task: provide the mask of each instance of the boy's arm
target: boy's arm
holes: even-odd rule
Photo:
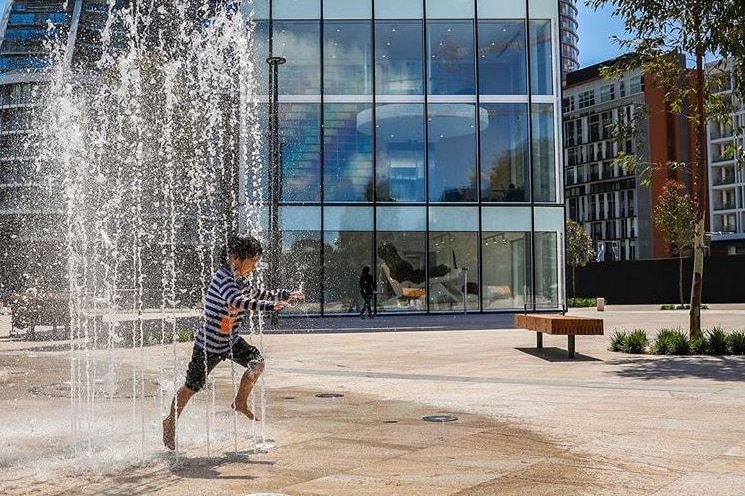
[[[291,291],[284,289],[279,289],[271,290],[261,289],[250,286],[250,288],[248,291],[249,297],[256,299],[262,300],[277,301],[288,301],[290,298]]]
[[[252,291],[245,295],[233,281],[226,281],[220,289],[220,294],[227,304],[233,307],[246,311],[251,310],[270,311],[274,310],[274,301],[269,301],[265,298],[259,297]]]

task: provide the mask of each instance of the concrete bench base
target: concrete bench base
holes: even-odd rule
[[[543,333],[557,335],[566,335],[568,340],[568,354],[569,358],[575,358],[575,336],[580,335],[604,335],[602,319],[589,318],[566,315],[540,314],[515,314],[514,319],[514,327],[537,332],[537,348],[543,348]]]

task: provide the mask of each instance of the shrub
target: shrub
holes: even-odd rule
[[[721,327],[715,326],[711,331],[707,331],[708,347],[709,354],[718,355],[723,355],[727,353],[728,344],[727,339],[727,335]]]
[[[568,298],[567,303],[568,307],[594,307],[597,303],[595,298]]]
[[[622,351],[625,342],[627,338],[627,334],[626,331],[617,331],[610,337],[610,343],[608,349],[611,351],[617,352]]]
[[[690,308],[690,304],[664,304],[659,308],[662,310],[689,310]],[[708,309],[708,305],[702,303],[701,308],[702,309]]]
[[[687,333],[686,333],[680,329],[661,329],[656,336],[653,348],[654,354],[675,355],[686,355],[690,353],[690,344]]]
[[[671,336],[669,354],[676,355],[688,355],[690,352],[690,345],[687,333],[679,329],[675,330]]]
[[[702,336],[697,336],[690,339],[689,343],[690,347],[690,353],[700,355],[707,353],[707,339]]]
[[[741,355],[745,354],[745,332],[741,331],[733,331],[728,335],[727,340],[729,352],[734,355]]]
[[[194,339],[194,330],[190,329],[182,329],[177,331],[177,333],[178,341],[182,342],[193,341]]]
[[[658,331],[657,335],[652,348],[654,353],[660,355],[665,355],[672,354],[671,350],[673,346],[673,342],[675,338],[675,331],[673,329],[669,329],[665,328]]]
[[[621,351],[627,353],[636,353],[634,354],[644,353],[649,341],[645,329],[636,329],[626,336],[622,346]]]

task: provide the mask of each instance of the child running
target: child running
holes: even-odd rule
[[[303,300],[303,292],[280,289],[269,291],[253,287],[245,278],[253,271],[262,253],[261,243],[252,236],[230,236],[225,252],[225,262],[213,276],[205,297],[204,312],[204,326],[197,331],[192,356],[186,374],[185,385],[179,388],[172,401],[169,415],[163,421],[163,443],[169,450],[175,450],[176,421],[192,396],[202,389],[210,372],[220,362],[227,359],[247,368],[243,375],[235,398],[231,406],[236,411],[242,413],[252,420],[259,420],[248,407],[247,400],[264,367],[264,360],[258,349],[248,344],[235,330],[249,311],[279,311],[286,307],[288,300]]]

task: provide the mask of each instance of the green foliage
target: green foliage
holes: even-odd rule
[[[592,240],[590,236],[581,225],[570,219],[566,222],[566,252],[567,262],[572,268],[572,294],[576,295],[575,286],[575,269],[586,265],[589,260],[594,256],[594,252],[592,244]]]
[[[735,109],[734,102],[719,91],[729,72],[735,75],[731,80],[733,94],[742,100],[745,95],[745,37],[741,20],[745,18],[745,3],[741,0],[696,0],[674,1],[624,0],[586,0],[586,5],[592,8],[611,7],[613,16],[623,20],[627,38],[614,40],[627,55],[619,59],[612,69],[605,71],[607,76],[613,77],[630,70],[639,70],[645,78],[645,84],[652,84],[663,91],[667,110],[688,120],[691,134],[695,140],[695,150],[689,163],[650,164],[650,176],[656,172],[668,175],[672,168],[683,170],[690,174],[696,218],[699,226],[698,237],[702,239],[707,200],[706,122],[729,118]],[[701,243],[696,243],[694,252],[693,281],[700,281],[702,277],[704,251]],[[697,310],[701,302],[702,285],[697,283],[692,286],[691,302]],[[700,333],[699,311],[692,311],[689,330],[693,336]],[[708,69],[704,67],[705,56],[710,53],[723,60]],[[745,154],[732,149],[731,154],[745,161]],[[695,67],[690,71],[686,63],[687,58],[694,61]],[[637,135],[635,126],[631,131]]]
[[[577,267],[585,266],[589,260],[593,257],[594,253],[592,245],[592,239],[585,229],[580,224],[570,219],[566,221],[567,258],[567,262],[570,266]]]
[[[577,308],[586,307],[592,307],[596,306],[597,302],[597,298],[580,298],[576,297],[574,298],[568,298],[567,303],[569,307]]]
[[[193,329],[181,329],[177,331],[177,333],[178,341],[183,342],[193,341],[194,339],[195,334]]]
[[[661,305],[660,310],[689,310],[690,308],[690,304],[665,304]],[[701,309],[709,309],[708,305],[704,304],[702,306],[701,304]]]
[[[697,336],[691,337],[689,342],[690,346],[690,354],[702,355],[706,353],[708,345],[707,339],[703,336],[699,335]]]
[[[686,187],[677,181],[671,179],[663,186],[653,213],[653,222],[662,233],[665,242],[671,251],[679,251],[687,247],[693,246],[696,221],[692,200],[686,192]]]
[[[745,354],[745,332],[741,331],[733,331],[728,335],[727,339],[728,349],[731,354],[736,355],[741,355]]]
[[[649,341],[645,329],[636,329],[627,335],[621,347],[621,351],[625,353],[630,353],[637,354],[644,353],[649,343]]]
[[[609,351],[617,352],[622,351],[623,347],[628,335],[625,331],[616,331],[611,337],[609,347],[608,346]]]
[[[707,332],[708,347],[708,352],[713,355],[726,355],[728,348],[728,340],[727,335],[721,327],[717,326]]]
[[[687,355],[690,351],[690,345],[687,334],[680,329],[661,329],[658,333],[653,344],[652,348],[655,354],[668,355]]]

